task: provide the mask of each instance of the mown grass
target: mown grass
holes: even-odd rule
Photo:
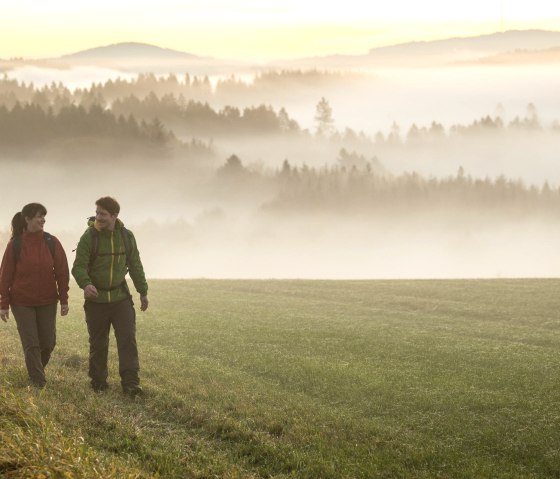
[[[119,391],[114,339],[111,344],[109,393],[92,394],[87,380],[87,337],[78,288],[72,288],[71,315],[58,321],[58,344],[47,371],[50,384],[41,392],[28,388],[15,322],[0,325],[0,477],[322,478],[531,478],[560,477],[560,280],[410,281],[239,281],[219,280],[151,281],[150,311],[138,315],[138,336],[145,398],[128,400]]]

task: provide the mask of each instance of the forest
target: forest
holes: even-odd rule
[[[316,105],[313,130],[302,128],[283,107],[277,111],[267,104],[213,108],[222,96],[284,87],[298,82],[310,85],[315,81],[327,83],[347,78],[341,73],[282,71],[258,75],[250,85],[234,77],[221,80],[212,88],[209,79],[186,76],[180,82],[175,75],[160,77],[144,73],[133,80],[112,80],[73,91],[61,84],[38,87],[4,77],[0,81],[0,151],[8,158],[33,157],[33,151],[47,152],[55,146],[54,153],[63,159],[66,150],[74,154],[78,145],[82,158],[118,151],[118,158],[145,157],[155,162],[178,157],[183,161],[181,172],[188,172],[189,165],[207,165],[208,171],[216,173],[216,181],[234,184],[228,191],[270,189],[278,194],[262,203],[267,211],[310,210],[327,210],[333,212],[372,211],[389,208],[431,208],[436,204],[483,208],[500,206],[528,210],[543,208],[553,211],[558,205],[558,186],[545,181],[540,184],[527,184],[523,178],[508,179],[504,174],[474,178],[461,164],[450,174],[442,176],[424,175],[416,171],[391,171],[391,156],[402,158],[427,148],[434,151],[450,145],[489,140],[507,142],[523,135],[538,134],[560,139],[560,126],[556,122],[546,127],[541,124],[536,106],[528,103],[525,116],[504,122],[499,104],[495,116],[488,115],[464,125],[456,124],[446,128],[435,120],[428,126],[413,125],[404,133],[395,122],[384,132],[379,131],[370,135],[347,128],[341,131],[334,126],[333,112],[327,98],[321,98]],[[276,150],[292,143],[304,153],[291,158],[287,153],[282,161],[255,160],[235,151],[236,142],[251,143],[252,139],[263,139]],[[219,146],[222,141],[229,146],[231,141],[233,152]]]
[[[142,74],[131,80],[113,80],[72,89],[59,82],[40,86],[6,77],[0,79],[0,181],[5,209],[16,211],[29,195],[20,185],[32,185],[32,196],[53,208],[52,229],[70,249],[81,232],[94,200],[101,194],[111,194],[121,199],[126,222],[143,239],[148,270],[156,277],[292,277],[294,265],[303,277],[371,277],[372,266],[379,276],[493,275],[498,271],[513,274],[549,274],[544,257],[551,254],[549,239],[555,238],[560,227],[560,179],[556,154],[560,146],[560,123],[542,119],[537,104],[527,102],[524,113],[508,117],[499,101],[493,112],[462,122],[441,122],[436,107],[428,124],[389,121],[384,129],[358,129],[338,118],[339,94],[365,80],[361,75],[323,72],[281,71],[258,74],[250,83],[234,77],[219,79]],[[537,243],[540,256],[521,268],[520,255],[528,259]],[[386,251],[399,260],[399,267],[386,263]],[[494,253],[495,245],[507,241],[502,256]],[[7,218],[0,232],[4,240],[9,237]],[[307,115],[311,120],[304,124],[299,120]]]
[[[219,108],[224,92],[258,92],[273,85],[278,89],[290,86],[290,82],[320,78],[322,82],[340,80],[345,76],[316,72],[278,72],[259,76],[249,85],[234,77],[219,81],[213,89],[208,78],[187,77],[180,83],[176,76],[158,77],[152,74],[140,74],[135,81],[109,80],[102,84],[94,84],[88,89],[76,89],[72,91],[60,83],[38,88],[33,85],[10,79],[5,75],[0,81],[0,146],[23,146],[43,145],[51,140],[76,137],[108,138],[167,144],[186,138],[210,139],[246,137],[264,135],[310,139],[343,146],[408,147],[412,148],[481,135],[492,136],[513,136],[521,132],[545,132],[555,134],[560,133],[560,124],[557,120],[547,127],[541,124],[536,106],[531,103],[527,104],[525,117],[517,116],[508,122],[503,119],[503,107],[498,103],[494,116],[489,114],[468,124],[452,124],[447,129],[435,119],[427,126],[413,124],[404,132],[397,122],[387,125],[387,131],[365,132],[346,127],[339,129],[334,127],[335,120],[329,101],[323,97],[318,100],[315,111],[310,113],[314,119],[314,128],[302,128],[284,107],[277,110],[265,103],[240,107],[227,104]]]
[[[213,88],[208,77],[200,78],[186,75],[182,83],[173,75],[158,77],[152,74],[139,74],[135,81],[119,80],[109,80],[86,89],[78,88],[72,91],[61,83],[40,87],[10,79],[5,75],[0,81],[0,106],[4,107],[2,114],[7,122],[18,121],[19,109],[28,106],[36,106],[35,115],[41,110],[56,115],[67,107],[81,107],[80,115],[84,116],[93,108],[92,117],[103,111],[127,118],[132,115],[136,120],[153,121],[157,118],[170,128],[178,127],[192,134],[210,136],[257,132],[261,130],[267,133],[314,133],[301,128],[283,107],[276,111],[266,102],[241,108],[234,104],[253,101],[263,91],[269,92],[280,91],[304,85],[304,90],[312,90],[313,81],[320,80],[320,84],[353,80],[341,74],[312,72],[284,71],[258,75],[250,85],[235,77],[219,80]],[[503,119],[503,105],[497,104],[495,115],[487,115],[466,125],[451,125],[448,134],[464,134],[520,128],[527,129],[541,129],[536,106],[528,102],[525,117],[517,116],[507,123]],[[424,140],[431,141],[445,133],[443,126],[435,118],[429,127],[413,125],[403,135],[397,123],[390,125],[387,141],[412,143]],[[372,136],[374,141],[384,142],[384,135],[380,131],[367,135],[363,132],[356,132],[347,127],[336,133],[336,137],[363,138]],[[334,120],[325,115],[324,107],[329,108],[328,101],[319,97],[317,107],[323,106],[323,111],[315,112],[316,127],[320,130],[321,122]],[[560,130],[558,121],[550,127],[554,130]],[[230,96],[231,104],[224,103],[224,98]],[[15,108],[14,117],[10,119],[10,114]],[[317,113],[324,116],[317,119]]]

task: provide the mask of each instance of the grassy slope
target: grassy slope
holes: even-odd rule
[[[87,381],[87,338],[78,290],[74,287],[70,317],[58,319],[58,344],[48,369],[49,385],[43,392],[28,390],[15,323],[0,324],[0,477],[38,477],[49,472],[56,477],[163,477],[417,477],[422,478],[443,477],[560,477],[560,336],[558,280],[420,281],[151,281],[151,310],[138,316],[138,337],[146,399],[130,401],[120,395],[114,339],[111,344],[111,391],[98,396],[89,391]]]

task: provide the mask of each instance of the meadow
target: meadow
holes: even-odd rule
[[[11,478],[376,478],[560,478],[560,279],[497,279],[471,280],[323,281],[293,280],[153,280],[150,284],[150,309],[137,317],[142,382],[146,395],[133,401],[120,393],[114,337],[111,341],[109,392],[96,394],[89,389],[87,374],[87,336],[79,288],[71,288],[70,316],[58,319],[58,343],[47,370],[49,383],[42,392],[28,387],[19,337],[12,317],[8,324],[0,323],[0,477]]]

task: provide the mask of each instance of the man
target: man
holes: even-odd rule
[[[146,311],[149,303],[147,295],[148,287],[134,236],[118,218],[121,205],[112,197],[103,197],[96,201],[96,217],[90,219],[90,225],[80,239],[76,252],[72,273],[80,288],[84,290],[85,301],[84,306],[89,336],[89,375],[93,390],[99,392],[107,390],[109,332],[112,324],[117,343],[121,384],[125,394],[134,397],[143,393],[139,383],[139,364],[136,337],[136,317],[131,295],[125,279],[128,270],[136,290],[140,295],[141,311]]]

